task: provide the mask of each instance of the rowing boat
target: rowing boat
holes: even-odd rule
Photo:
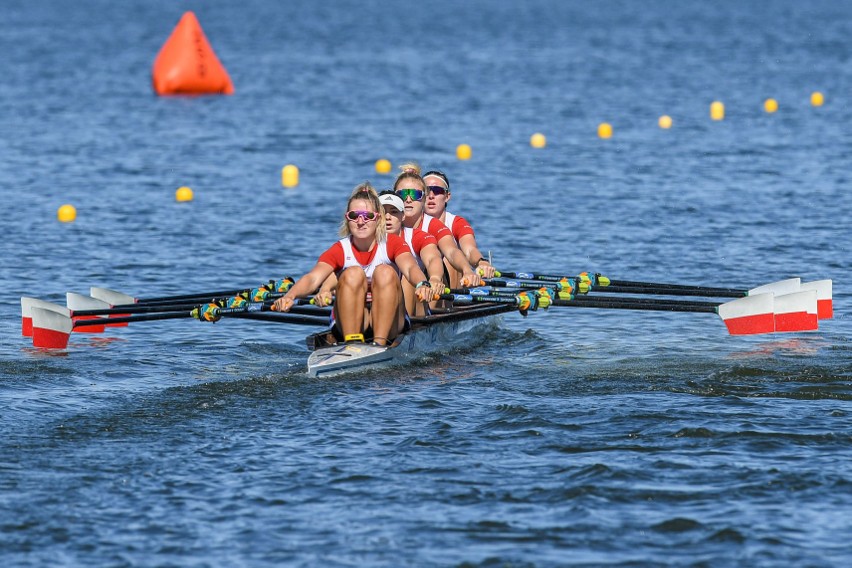
[[[324,378],[352,372],[401,365],[428,354],[469,343],[469,334],[494,325],[501,315],[518,308],[507,304],[478,304],[467,306],[461,306],[420,318],[412,318],[410,329],[396,338],[390,346],[378,346],[360,343],[339,344],[335,346],[333,336],[329,331],[313,334],[307,337],[306,342],[311,353],[307,363],[309,377]]]

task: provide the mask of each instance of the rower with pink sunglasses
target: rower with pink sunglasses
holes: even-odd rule
[[[450,186],[447,176],[439,170],[430,170],[422,176],[427,190],[424,208],[426,214],[439,220],[449,228],[459,248],[465,256],[470,265],[474,267],[483,278],[492,278],[495,273],[495,269],[479,250],[476,241],[474,232],[468,221],[464,218],[447,211],[447,204],[451,198]],[[451,287],[455,287],[458,280],[458,274],[451,271]],[[455,282],[452,276],[456,277]]]
[[[272,310],[286,312],[290,310],[298,297],[314,293],[331,275],[337,275],[336,298],[333,310],[335,335],[347,342],[364,342],[366,337],[372,336],[373,343],[385,346],[406,328],[406,315],[401,280],[402,274],[411,282],[417,282],[415,293],[418,301],[427,303],[442,292],[438,288],[434,290],[417,263],[404,239],[400,236],[387,234],[381,205],[376,190],[367,182],[356,187],[348,201],[340,231],[341,238],[320,256],[315,266],[295,283],[285,295],[274,302]]]
[[[418,228],[433,235],[437,241],[439,249],[450,269],[454,270],[459,274],[458,285],[471,287],[483,285],[482,279],[472,269],[465,255],[457,244],[450,230],[439,220],[425,213],[424,202],[426,191],[426,185],[420,174],[420,166],[414,163],[408,163],[399,167],[402,171],[396,179],[393,187],[394,191],[404,202],[405,215],[403,223],[405,227]]]

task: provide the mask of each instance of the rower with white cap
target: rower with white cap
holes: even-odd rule
[[[439,250],[434,236],[419,229],[403,226],[405,208],[403,200],[390,189],[379,194],[379,199],[384,211],[384,216],[387,233],[403,236],[408,244],[422,271],[428,275],[428,280],[434,290],[442,289],[444,285],[443,279],[444,271],[443,258]],[[415,292],[415,284],[403,277],[402,282],[407,312],[413,316],[425,315],[425,305],[418,301]]]

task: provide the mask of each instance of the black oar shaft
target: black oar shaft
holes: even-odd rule
[[[586,308],[621,309],[651,311],[687,312],[710,313],[717,313],[717,305],[710,303],[686,302],[637,302],[628,300],[609,298],[605,299],[579,298],[572,300],[554,300],[550,305],[560,307],[577,307]]]
[[[174,319],[191,317],[190,311],[181,311],[177,312],[164,312],[149,314],[130,315],[130,316],[110,318],[102,318],[79,320],[75,320],[73,324],[74,328],[80,327],[97,326],[102,326],[106,324],[129,323],[135,322]]]
[[[240,319],[247,319],[272,322],[277,323],[284,323],[300,325],[325,326],[329,326],[329,321],[328,317],[319,317],[298,315],[294,315],[289,313],[269,312],[254,312],[250,313],[241,313],[229,314],[228,317],[232,317]]]
[[[250,288],[237,289],[202,293],[156,297],[152,298],[138,299],[136,305],[142,305],[165,304],[173,304],[179,302],[204,302],[225,297],[229,297],[251,290]]]
[[[604,291],[608,288],[619,287],[625,287],[649,290],[646,293],[666,293],[662,290],[685,293],[692,292],[696,295],[716,296],[725,297],[742,297],[747,295],[748,291],[744,289],[732,288],[699,286],[661,283],[641,282],[626,280],[610,280],[610,286],[597,286],[593,288],[596,291]]]
[[[329,323],[328,317],[321,315],[303,315],[288,313],[264,312],[240,312],[236,313],[226,313],[227,317],[246,319],[253,319],[283,323],[289,323],[299,325],[312,325],[323,326]],[[181,311],[177,312],[167,312],[133,315],[122,317],[75,320],[73,324],[74,328],[80,327],[101,326],[106,324],[127,323],[187,318],[192,317],[190,311]],[[317,313],[318,308],[311,313]]]
[[[195,308],[200,307],[205,304],[194,303],[190,304],[189,303],[183,304],[176,303],[172,304],[155,305],[151,306],[134,304],[117,306],[108,309],[74,310],[72,316],[107,316],[117,314],[136,314],[179,311],[185,310],[190,311]],[[292,307],[290,311],[292,313],[307,315],[328,315],[330,312],[330,308],[323,308],[316,306],[297,306]],[[110,318],[110,324],[118,318]]]

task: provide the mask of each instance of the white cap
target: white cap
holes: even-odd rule
[[[400,197],[394,194],[386,194],[380,195],[379,200],[382,205],[390,205],[394,207],[399,211],[404,211],[404,203]]]

